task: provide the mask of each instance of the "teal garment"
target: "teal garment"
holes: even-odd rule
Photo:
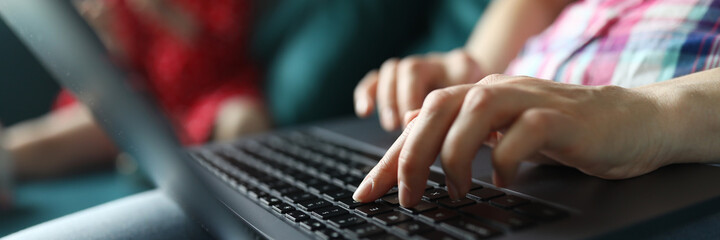
[[[36,59],[32,56],[28,50],[14,35],[1,19],[0,22],[0,121],[5,127],[30,118],[36,117],[46,113],[49,109],[59,89],[57,85],[49,74]]]
[[[145,179],[137,175],[125,175],[112,171],[100,171],[90,173],[80,174],[64,178],[36,181],[19,184],[15,190],[14,197],[15,204],[14,208],[8,211],[0,211],[0,237],[7,235],[31,226],[81,210],[153,188]]]
[[[268,11],[265,17],[261,18],[256,28],[252,47],[254,54],[265,68],[265,92],[275,123],[280,126],[291,125],[353,113],[352,94],[356,83],[370,70],[378,67],[388,58],[399,57],[415,52],[426,52],[432,50],[446,50],[462,46],[469,35],[475,22],[489,1],[462,1],[458,0],[444,1],[423,0],[417,1],[325,1],[294,0],[279,2],[276,8]]]

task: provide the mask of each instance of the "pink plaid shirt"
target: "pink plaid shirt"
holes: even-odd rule
[[[720,1],[716,0],[581,0],[567,7],[554,23],[541,34],[529,40],[521,54],[511,64],[505,73],[513,75],[524,75],[562,82],[587,85],[618,85],[626,87],[640,86],[720,66],[720,37],[718,33],[720,22]]]

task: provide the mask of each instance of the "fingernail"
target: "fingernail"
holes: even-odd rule
[[[393,110],[389,109],[385,109],[383,113],[383,118],[386,125],[386,129],[387,127],[389,131],[395,129],[396,125],[395,123],[396,121],[395,113]]]
[[[366,99],[362,97],[358,99],[356,103],[356,111],[358,114],[359,115],[363,115],[367,113],[368,109],[368,103]]]
[[[361,202],[371,191],[373,187],[373,183],[374,181],[370,179],[365,179],[358,187],[354,193],[352,198],[356,201]]]
[[[451,199],[456,200],[460,199],[458,189],[455,184],[447,179],[446,178],[447,190],[448,188],[448,193]]]
[[[405,207],[411,207],[412,202],[411,197],[411,192],[408,186],[403,182],[399,182],[398,186],[399,190],[399,200],[401,205]]]

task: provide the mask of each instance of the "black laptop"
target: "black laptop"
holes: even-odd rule
[[[442,172],[438,165],[433,166],[422,202],[413,208],[399,207],[396,190],[391,190],[383,197],[372,203],[358,203],[351,200],[352,192],[397,136],[383,132],[375,121],[349,118],[286,129],[225,143],[211,143],[201,147],[182,148],[169,124],[147,97],[125,81],[124,73],[112,65],[101,43],[67,0],[0,0],[0,15],[64,87],[73,91],[92,111],[98,121],[120,147],[136,158],[155,183],[215,237],[232,239],[242,235],[239,225],[249,225],[262,236],[272,239],[561,239],[638,237],[719,211],[720,203],[720,168],[709,165],[689,164],[668,166],[644,176],[626,180],[610,181],[588,176],[570,168],[527,164],[522,167],[515,185],[505,190],[489,184],[491,173],[488,148],[480,150],[473,166],[473,187],[465,199],[453,201],[448,198]]]

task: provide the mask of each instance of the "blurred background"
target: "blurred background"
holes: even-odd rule
[[[435,51],[446,51],[463,46],[465,42],[489,1],[451,0],[382,1],[273,0],[269,1],[251,1],[242,12],[251,14],[246,19],[249,38],[243,46],[257,70],[261,98],[272,120],[272,126],[278,128],[320,120],[353,115],[352,91],[359,80],[369,71],[378,67],[388,58]],[[152,188],[151,184],[130,163],[112,160],[107,164],[67,174],[45,178],[26,179],[16,182],[14,189],[14,206],[8,210],[0,211],[0,237],[39,223],[93,206]],[[61,88],[1,20],[0,20],[0,121],[6,128],[46,115],[53,110]]]

